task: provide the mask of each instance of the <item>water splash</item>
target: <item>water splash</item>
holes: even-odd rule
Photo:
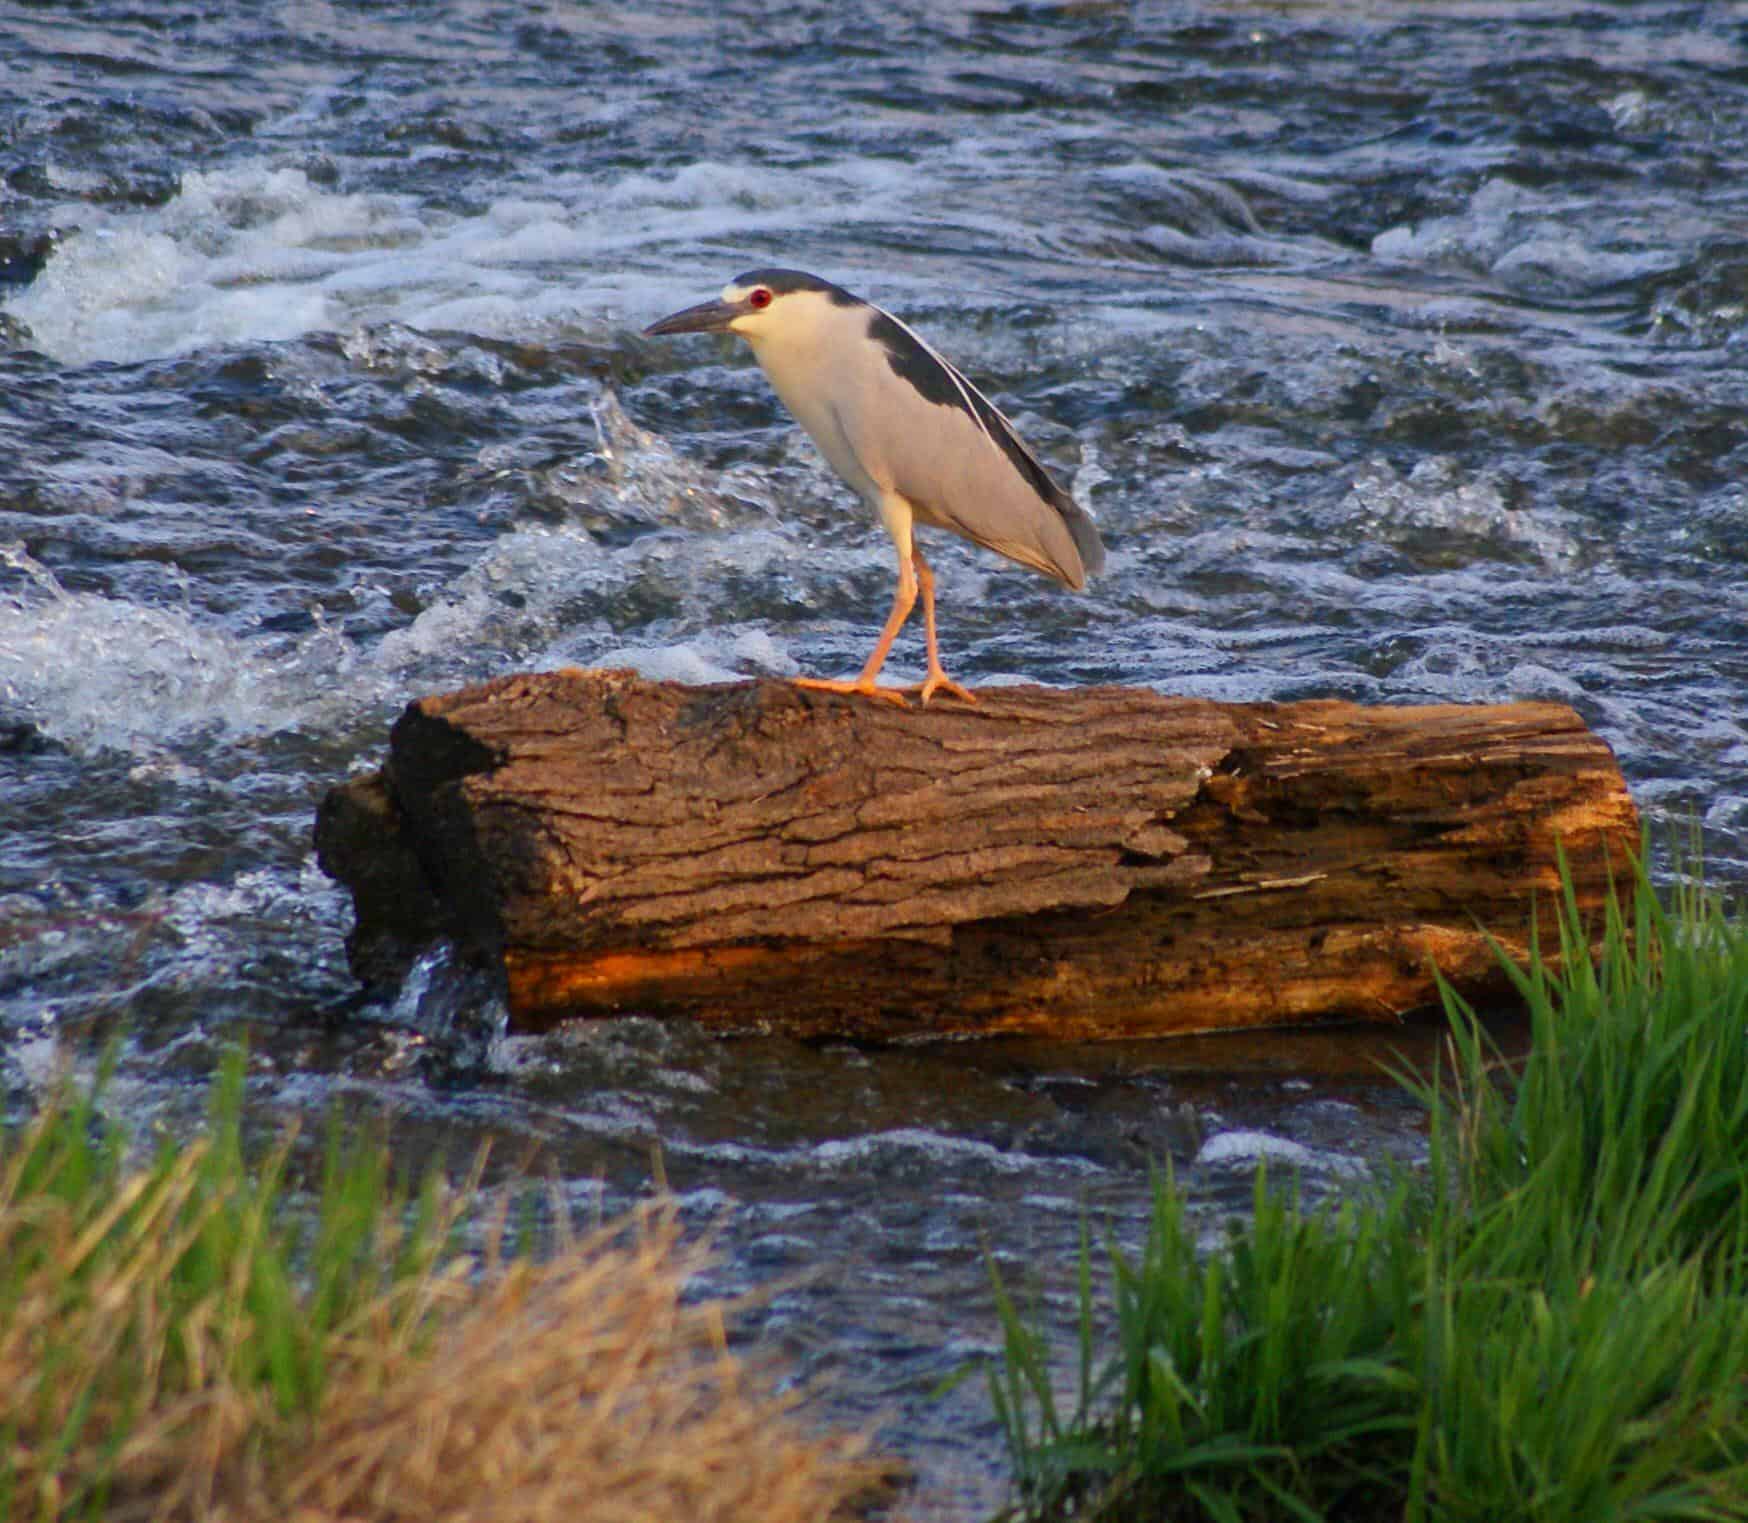
[[[1372,239],[1371,254],[1388,263],[1454,267],[1483,273],[1518,295],[1557,300],[1597,292],[1673,270],[1680,256],[1663,241],[1668,232],[1650,223],[1624,224],[1617,206],[1586,198],[1569,198],[1538,192],[1501,177],[1484,181],[1462,212],[1387,229]]]
[[[188,609],[151,606],[65,589],[52,572],[15,544],[0,546],[0,710],[75,749],[148,753],[207,734],[264,734],[306,726],[345,700],[334,695],[334,680],[357,669],[351,645],[319,621],[316,631],[277,656],[200,621]]]
[[[882,217],[882,201],[898,196],[901,177],[878,163],[852,160],[805,169],[697,162],[669,173],[634,172],[603,180],[582,173],[550,178],[541,195],[505,195],[464,216],[410,196],[331,189],[300,169],[263,162],[182,174],[177,194],[161,207],[116,209],[79,199],[61,209],[66,232],[33,282],[0,310],[29,329],[33,344],[64,363],[134,362],[253,341],[283,341],[319,332],[347,333],[391,324],[501,338],[592,332],[602,338],[697,297],[670,274],[641,273],[654,249],[704,239],[751,247],[798,220],[821,226]],[[733,271],[709,274],[712,285]]]
[[[1527,557],[1551,569],[1571,568],[1579,558],[1582,544],[1576,532],[1562,524],[1558,515],[1546,508],[1519,511],[1509,507],[1499,485],[1493,480],[1468,476],[1454,459],[1435,456],[1420,460],[1405,477],[1383,459],[1370,460],[1357,475],[1341,512],[1356,530],[1405,547],[1436,543],[1446,557],[1460,549],[1498,556]]]

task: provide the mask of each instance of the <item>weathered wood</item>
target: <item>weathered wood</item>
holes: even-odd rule
[[[701,687],[649,682],[627,672],[572,671],[511,677],[412,704],[394,727],[385,771],[333,791],[317,824],[322,864],[352,888],[359,922],[350,947],[360,977],[382,979],[433,936],[446,934],[470,960],[503,969],[512,1021],[532,1029],[573,1014],[681,1013],[718,1028],[909,1037],[1027,1031],[1074,1037],[1124,1037],[1345,1019],[1390,1019],[1434,1000],[1433,969],[1476,993],[1500,986],[1488,935],[1523,953],[1536,901],[1546,931],[1563,847],[1583,905],[1596,906],[1639,845],[1636,814],[1610,750],[1565,706],[1365,708],[1341,702],[1227,705],[1122,689],[985,689],[976,708],[949,702],[906,709],[764,681]]]

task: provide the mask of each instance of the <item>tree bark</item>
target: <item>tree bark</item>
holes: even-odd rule
[[[1551,938],[1562,849],[1580,905],[1594,911],[1640,847],[1636,813],[1610,751],[1566,706],[1364,708],[1338,701],[1230,705],[1127,689],[986,688],[975,708],[943,699],[925,709],[810,692],[776,681],[694,687],[645,681],[627,672],[569,671],[511,677],[412,704],[394,727],[384,771],[331,791],[317,825],[321,861],[354,892],[353,965],[366,981],[390,982],[421,947],[443,935],[474,963],[502,970],[513,1025],[534,1030],[571,1015],[683,1014],[715,1028],[905,1038],[1026,1031],[1075,1038],[1130,1037],[1336,1020],[1389,1020],[1436,1000],[1435,971],[1481,998],[1504,987],[1489,935],[1516,957],[1527,953],[1532,920]]]

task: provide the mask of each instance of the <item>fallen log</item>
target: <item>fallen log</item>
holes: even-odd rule
[[[514,1027],[535,1030],[572,1015],[683,1014],[716,1029],[909,1038],[1025,1031],[1074,1038],[1130,1037],[1337,1020],[1391,1020],[1436,1000],[1434,971],[1482,998],[1503,986],[1489,936],[1522,957],[1536,922],[1549,937],[1562,850],[1581,906],[1597,908],[1640,845],[1636,813],[1609,748],[1567,707],[1551,704],[1369,708],[1336,701],[1232,705],[1126,689],[986,688],[975,708],[942,700],[924,710],[806,691],[774,680],[697,687],[646,681],[626,671],[568,671],[514,676],[413,703],[393,727],[385,768],[330,791],[317,820],[319,861],[354,894],[353,967],[366,982],[391,983],[422,948],[444,936],[472,963],[501,971]]]

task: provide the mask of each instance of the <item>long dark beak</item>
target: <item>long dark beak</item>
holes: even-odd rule
[[[739,308],[721,301],[708,301],[676,312],[648,326],[644,331],[646,337],[695,332],[718,332],[727,330],[730,322],[741,313]]]

